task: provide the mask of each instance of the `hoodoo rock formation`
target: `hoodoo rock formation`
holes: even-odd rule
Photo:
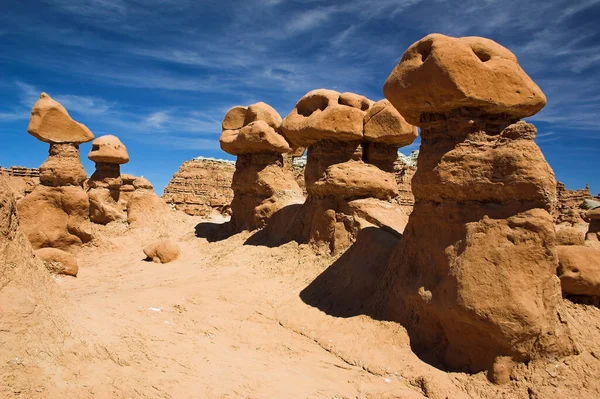
[[[366,224],[381,226],[386,225],[402,232],[405,222],[405,216],[389,202],[398,195],[397,185],[393,174],[398,147],[410,144],[417,136],[417,129],[405,122],[404,118],[385,100],[375,103],[365,97],[352,93],[340,93],[331,90],[319,89],[308,93],[298,101],[295,108],[282,122],[282,132],[294,147],[308,147],[307,160],[304,176],[308,196],[302,210],[301,235],[305,241],[327,246],[332,253],[338,253],[354,242],[359,231]]]
[[[234,107],[225,115],[222,125],[223,129],[220,139],[221,148],[226,152],[237,157],[236,167],[232,181],[234,196],[231,203],[232,225],[235,230],[252,230],[263,227],[273,214],[287,205],[303,202],[302,191],[295,180],[291,170],[284,168],[283,154],[290,152],[291,148],[279,131],[281,124],[281,118],[275,110],[265,103],[257,103],[246,107]]]
[[[573,350],[569,336],[558,319],[557,310],[561,296],[557,275],[556,235],[550,211],[556,198],[556,184],[553,173],[534,141],[535,126],[518,120],[537,113],[546,103],[544,94],[519,66],[515,57],[509,50],[490,40],[476,37],[455,38],[432,34],[413,44],[406,52],[384,85],[384,94],[409,123],[417,124],[421,129],[421,144],[417,170],[412,181],[412,189],[416,202],[402,240],[389,262],[380,292],[384,295],[378,303],[384,318],[401,322],[411,334],[411,342],[416,352],[433,362],[445,364],[448,368],[474,371],[500,369],[492,365],[509,357],[515,361],[526,361],[538,356],[567,354]]]
[[[87,177],[80,160],[79,145],[93,139],[93,134],[83,125],[72,120],[63,106],[49,97],[46,93],[42,93],[32,110],[32,114],[28,128],[28,132],[35,137],[50,144],[49,157],[40,167],[40,185],[36,187],[32,193],[19,201],[18,205],[22,228],[34,248],[51,247],[65,250],[72,246],[91,240],[91,236],[87,229],[89,206],[88,198],[82,186]]]
[[[233,193],[231,186],[236,163],[231,161],[200,157],[184,162],[165,188],[163,198],[168,204],[172,204],[175,208],[193,216],[207,216],[214,211],[224,214],[230,213],[230,204],[233,198]]]
[[[600,207],[597,207],[588,211],[585,216],[585,220],[589,222],[588,230],[586,234],[586,240],[588,240],[594,244],[600,244]]]
[[[90,205],[90,220],[95,223],[102,224],[106,224],[113,221],[125,220],[126,216],[123,211],[123,204],[120,203],[120,198],[123,181],[121,177],[120,165],[129,162],[129,157],[126,148],[117,137],[110,135],[106,135],[98,138],[92,142],[92,148],[87,157],[95,163],[96,169],[87,182]]]

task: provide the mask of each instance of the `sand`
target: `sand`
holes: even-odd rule
[[[513,380],[503,386],[490,383],[485,374],[446,373],[422,361],[412,353],[406,329],[396,323],[374,320],[365,315],[332,316],[305,302],[303,291],[333,263],[340,264],[339,259],[315,253],[310,247],[293,242],[274,248],[244,244],[252,234],[246,232],[218,241],[199,237],[217,228],[224,219],[207,221],[196,217],[179,215],[168,227],[129,229],[119,222],[97,227],[99,239],[77,252],[80,270],[78,277],[55,277],[56,283],[72,301],[77,332],[85,337],[86,350],[66,350],[57,357],[53,373],[26,380],[5,381],[0,397],[153,398],[366,398],[537,398],[600,397],[600,383],[597,378],[600,367],[600,311],[592,306],[572,304],[566,301],[561,308],[561,319],[574,330],[581,354],[550,362],[541,361],[519,366],[513,372]],[[143,246],[159,237],[179,240],[182,255],[170,264],[158,264],[144,260]]]

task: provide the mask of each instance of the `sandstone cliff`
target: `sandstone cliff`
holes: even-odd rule
[[[163,198],[167,203],[171,204],[177,209],[194,216],[206,216],[214,210],[225,214],[229,213],[229,206],[233,198],[233,192],[231,188],[233,174],[235,169],[235,162],[231,161],[210,158],[198,157],[184,162],[165,188]]]

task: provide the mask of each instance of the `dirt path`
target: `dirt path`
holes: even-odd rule
[[[364,397],[370,391],[404,389],[404,384],[351,365],[325,349],[312,339],[283,326],[277,318],[276,307],[282,302],[298,296],[298,292],[322,269],[307,248],[300,248],[295,243],[276,249],[242,245],[246,235],[239,235],[214,244],[184,233],[181,258],[169,264],[161,265],[143,260],[142,247],[146,240],[134,233],[110,238],[110,252],[95,248],[82,251],[79,256],[80,272],[77,278],[59,278],[58,282],[89,317],[82,326],[95,332],[102,342],[113,343],[118,347],[125,344],[133,355],[129,358],[119,358],[119,354],[110,354],[118,364],[132,368],[143,367],[145,375],[155,389],[157,397],[189,398],[349,398]],[[306,256],[311,260],[302,267],[299,260]]]

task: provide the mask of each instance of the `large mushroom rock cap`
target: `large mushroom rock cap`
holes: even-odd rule
[[[238,155],[269,152],[274,153],[286,153],[290,151],[290,147],[284,137],[279,134],[266,122],[262,120],[252,122],[238,130],[224,130],[221,135],[220,140],[220,145],[222,150],[232,155]]]
[[[284,136],[296,147],[307,147],[321,140],[344,141],[361,141],[363,137],[363,120],[365,113],[370,107],[372,102],[366,98],[352,93],[345,93],[341,94],[332,90],[318,89],[309,92],[299,100],[294,109],[283,121],[281,126]]]
[[[99,163],[126,164],[125,163],[129,162],[129,157],[126,148],[116,136],[110,135],[106,135],[98,138],[92,142],[92,148],[87,157],[94,162]]]
[[[403,147],[412,143],[418,137],[418,131],[417,127],[410,124],[404,119],[397,109],[393,107],[389,101],[384,99],[377,102],[369,109],[364,118],[364,137],[365,141],[394,145],[399,147]]]
[[[71,119],[67,111],[61,104],[54,100],[47,93],[41,93],[39,100],[34,105],[32,109],[30,121],[27,129],[28,133],[40,140],[47,143],[73,143],[78,144],[88,142],[95,138],[93,133],[84,125]]]
[[[534,115],[546,105],[546,98],[541,90],[520,67],[514,54],[504,47],[491,40],[478,37],[468,37],[456,38],[438,34],[430,34],[409,47],[386,81],[383,89],[385,97],[395,106],[410,124],[419,125],[421,114],[428,113],[444,113],[462,108],[476,108],[488,114],[503,114],[516,119]]]

